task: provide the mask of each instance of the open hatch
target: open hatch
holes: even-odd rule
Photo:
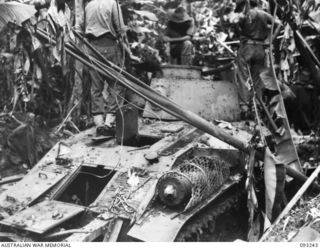
[[[97,167],[81,166],[79,170],[56,192],[53,199],[57,200],[62,202],[71,203],[83,206],[88,206],[95,201],[95,200],[108,183],[115,173],[116,171],[104,168],[100,166]]]

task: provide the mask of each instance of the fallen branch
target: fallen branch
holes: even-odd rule
[[[320,166],[319,165],[316,169],[302,186],[292,199],[290,201],[281,213],[277,218],[273,224],[268,229],[263,235],[259,241],[262,242],[268,237],[273,230],[273,229],[280,221],[284,216],[288,214],[288,213],[301,198],[302,196],[306,191],[319,174],[320,170]]]
[[[216,68],[211,68],[204,70],[202,70],[202,75],[205,76],[219,73],[225,71],[233,66],[234,64],[235,63],[231,62],[225,65],[221,66],[220,66]]]
[[[0,113],[0,118],[8,116],[8,113]]]
[[[77,133],[81,133],[80,132],[79,128],[75,125],[73,121],[70,120],[68,123],[75,129]]]
[[[24,123],[17,119],[14,115],[10,114],[8,114],[10,118],[11,118],[15,121],[20,125],[24,125]]]
[[[18,174],[20,175],[16,175],[8,177],[2,178],[0,181],[0,185],[6,184],[14,182],[21,180],[24,176],[24,174]]]
[[[45,237],[46,238],[53,238],[59,236],[71,234],[76,233],[89,233],[92,231],[86,231],[82,229],[69,229],[71,230],[66,230],[50,234]]]
[[[23,240],[23,238],[19,236],[14,233],[2,232],[0,232],[0,238],[6,239],[10,238],[13,242],[24,242],[25,240]],[[26,241],[30,242],[30,240],[28,240]],[[0,240],[3,241],[7,241],[5,240]]]
[[[218,39],[215,40],[222,46],[230,53],[234,56],[236,57],[237,55],[236,54],[227,44],[223,42],[218,40]]]
[[[70,110],[62,122],[57,129],[54,134],[56,134],[60,132],[60,131],[68,120],[72,113],[79,104],[81,101],[82,100],[78,101],[77,101]]]

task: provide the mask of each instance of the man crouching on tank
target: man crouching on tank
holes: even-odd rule
[[[191,41],[193,35],[195,31],[194,19],[188,15],[183,6],[179,6],[169,17],[166,30],[164,35],[163,40],[170,43],[170,49],[171,63],[173,64],[188,65],[192,65],[193,45]]]

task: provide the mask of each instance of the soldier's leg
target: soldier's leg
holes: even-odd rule
[[[107,101],[106,114],[105,125],[111,127],[115,125],[115,114],[117,110],[123,106],[125,98],[125,88],[118,82],[108,82],[107,90],[108,94]]]
[[[261,99],[262,97],[262,93],[264,86],[264,84],[260,76],[260,75],[265,68],[265,53],[264,49],[262,45],[255,45],[252,50],[254,53],[252,58],[251,67],[251,71],[253,83],[257,94]]]
[[[115,114],[118,109],[122,107],[125,99],[125,88],[118,82],[108,81],[107,89],[107,101],[106,114],[105,125],[111,127],[115,125]],[[107,58],[115,64],[119,66],[124,68],[124,58],[120,55],[122,55],[122,52],[116,43],[112,46],[108,48]]]
[[[102,80],[100,75],[94,70],[93,69],[89,69],[89,73],[91,80],[91,112],[93,116],[94,122],[96,126],[100,126],[103,125],[104,105],[104,101],[102,93],[103,91],[104,85],[103,80]]]
[[[170,44],[170,60],[169,58],[170,64],[177,65],[181,64],[181,60],[180,56],[182,47],[183,46],[178,43],[174,43]]]
[[[184,65],[192,65],[193,46],[192,42],[188,40],[186,41],[184,41],[182,45],[181,56],[181,64]]]
[[[247,45],[241,45],[240,49],[238,50],[238,54],[236,59],[237,65],[237,78],[236,83],[238,91],[239,100],[240,108],[244,109],[249,107],[250,100],[250,94],[248,86],[249,86],[248,82],[249,76],[248,67],[248,63],[250,59],[248,52]]]
[[[102,76],[94,69],[89,68],[91,69],[88,70],[91,80],[91,112],[93,116],[94,122],[97,127],[102,126],[103,126],[104,122],[105,105],[105,101],[103,95],[104,84],[104,80]],[[92,46],[103,55],[105,56],[105,47],[102,41],[98,40],[93,42],[92,41]],[[89,50],[88,53],[92,56],[96,56],[93,52]]]

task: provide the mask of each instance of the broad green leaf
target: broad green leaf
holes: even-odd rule
[[[155,14],[152,13],[148,11],[142,10],[134,10],[132,11],[139,15],[152,21],[158,21],[158,19]]]

